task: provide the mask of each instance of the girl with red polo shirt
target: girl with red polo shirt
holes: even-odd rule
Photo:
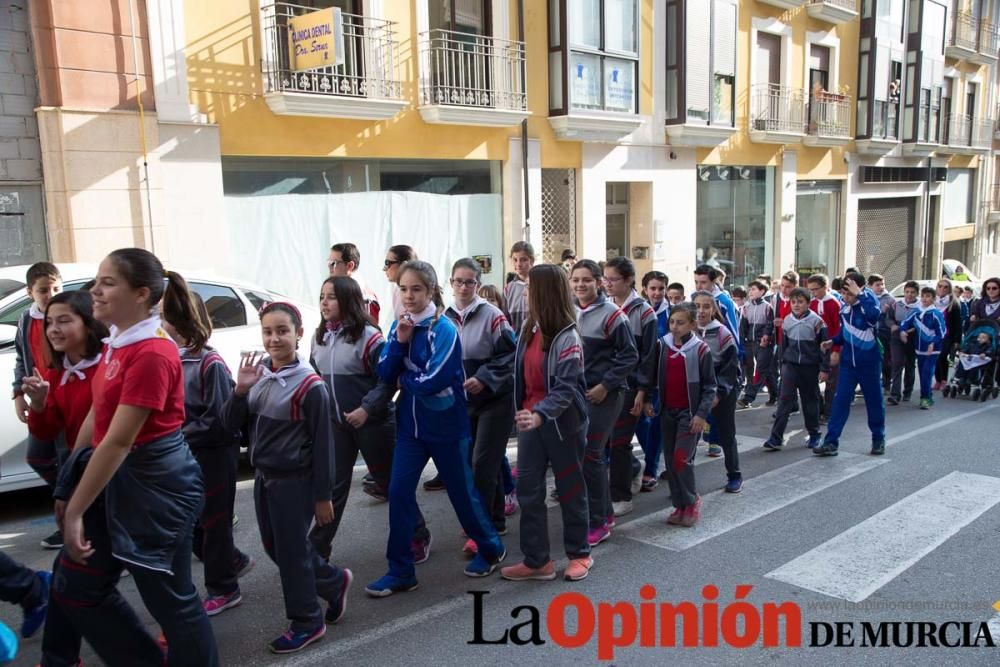
[[[162,629],[168,646],[167,665],[218,665],[218,655],[212,630],[191,577],[192,531],[203,504],[204,491],[200,469],[181,433],[185,417],[183,375],[176,345],[162,329],[157,306],[174,322],[196,317],[191,295],[179,274],[165,271],[159,260],[146,250],[132,248],[116,250],[101,262],[92,292],[95,316],[110,326],[110,333],[92,382],[93,406],[77,438],[77,462],[93,442],[92,452],[67,503],[56,503],[65,543],[56,566],[61,571],[53,600],[106,664],[161,665],[165,655],[115,586],[124,566],[132,575],[144,603]],[[98,516],[87,510],[103,502],[106,512]]]
[[[662,431],[664,461],[674,509],[666,521],[671,525],[695,526],[700,517],[701,500],[696,491],[693,461],[697,445],[716,394],[716,381],[712,354],[709,345],[693,334],[698,324],[695,304],[687,302],[672,307],[669,322],[670,333],[660,339],[658,346],[657,389],[651,402],[646,405],[647,416],[654,417],[659,413]]]
[[[589,519],[587,489],[583,473],[583,462],[588,424],[582,341],[577,329],[576,318],[565,271],[557,265],[538,265],[529,270],[528,315],[517,346],[514,366],[515,420],[518,431],[517,492],[521,506],[520,539],[524,562],[501,569],[501,577],[511,580],[550,580],[556,577],[554,562],[550,558],[548,537],[545,475],[550,464],[554,472],[563,521],[564,546],[569,562],[563,576],[568,580],[585,579],[593,563],[588,536]]]
[[[107,328],[93,317],[92,297],[86,289],[56,294],[52,297],[44,313],[48,351],[49,367],[43,373],[36,367],[31,375],[24,378],[21,390],[29,402],[28,426],[32,436],[41,441],[55,441],[60,434],[65,434],[65,442],[72,447],[91,408],[91,382],[97,370],[102,348],[102,341],[108,334]],[[45,624],[42,647],[42,665],[75,665],[79,659],[81,638],[68,619],[55,605],[51,605]]]

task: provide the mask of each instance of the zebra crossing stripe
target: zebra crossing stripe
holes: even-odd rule
[[[861,602],[905,571],[1000,501],[1000,478],[961,472],[952,472],[764,576],[803,588],[852,602]]]
[[[741,494],[737,496],[718,491],[703,495],[701,519],[695,528],[689,529],[667,526],[665,520],[668,512],[657,512],[619,525],[614,534],[670,551],[682,551],[737,528],[860,474],[886,463],[888,459],[841,452],[838,458],[811,458],[798,461],[747,480]]]

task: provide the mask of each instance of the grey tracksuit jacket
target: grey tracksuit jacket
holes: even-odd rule
[[[197,353],[181,350],[181,365],[184,377],[186,419],[182,429],[184,437],[192,449],[235,446],[238,436],[238,430],[228,430],[223,420],[223,409],[233,392],[234,383],[229,369],[220,355],[209,346]]]
[[[468,395],[467,406],[470,414],[475,414],[498,399],[509,400],[513,387],[513,368],[516,346],[514,331],[501,310],[484,300],[478,300],[463,317],[453,306],[446,309],[445,313],[455,324],[459,332],[466,378],[477,378],[484,386],[484,390],[477,395]]]
[[[391,399],[396,389],[379,379],[376,366],[386,340],[376,326],[367,325],[358,340],[349,343],[343,329],[325,332],[322,344],[314,338],[310,358],[312,364],[330,390],[331,414],[335,423],[342,425],[346,423],[344,415],[360,407],[365,409],[373,423],[385,420],[395,410]]]
[[[685,370],[688,392],[688,402],[692,417],[707,419],[717,392],[715,366],[709,345],[692,334],[692,338],[685,344],[680,347],[680,353],[684,356]],[[656,366],[656,392],[651,401],[658,412],[662,411],[668,379],[668,355],[676,354],[669,345],[674,341],[671,333],[658,340]]]
[[[829,354],[821,350],[820,345],[828,339],[827,328],[822,318],[812,310],[808,310],[806,314],[800,318],[792,314],[784,318],[782,326],[783,334],[780,350],[782,362],[798,365],[814,365],[819,366],[821,372],[829,372]]]
[[[605,294],[599,294],[597,299],[584,310],[577,305],[577,320],[579,333],[582,339],[585,363],[585,380],[588,388],[601,384],[610,392],[622,390],[627,387],[628,379],[637,367],[639,358],[632,332],[625,313],[606,298]]]
[[[651,386],[655,384],[656,343],[657,339],[657,320],[655,312],[647,302],[637,297],[624,305],[622,309],[629,321],[629,327],[632,333],[638,356],[638,363],[634,371],[627,379],[629,389],[648,391]]]
[[[570,325],[557,334],[552,340],[548,351],[544,353],[546,397],[534,406],[533,411],[539,414],[547,421],[553,421],[559,438],[564,440],[573,435],[568,426],[587,421],[588,406],[585,396],[587,388],[584,379],[584,351],[582,341],[576,325]],[[516,409],[520,409],[524,402],[526,394],[525,381],[522,371],[524,354],[533,334],[538,331],[537,325],[531,332],[524,332],[518,337],[514,367],[514,396]],[[567,410],[577,410],[576,415],[568,415]]]

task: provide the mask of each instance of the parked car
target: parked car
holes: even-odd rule
[[[14,341],[17,323],[22,313],[31,305],[23,283],[27,266],[0,267],[0,384],[0,465],[0,493],[45,484],[25,462],[27,427],[17,419],[11,396],[15,360]],[[262,349],[257,310],[267,302],[287,299],[273,291],[243,282],[206,276],[193,272],[184,274],[190,286],[204,300],[212,321],[213,331],[209,344],[217,349],[235,375],[242,349]],[[78,289],[93,277],[97,266],[82,264],[63,264],[59,266],[66,290]],[[303,313],[306,340],[318,325],[320,316],[317,308],[299,303],[294,303]],[[307,352],[309,344],[303,344],[303,352]]]

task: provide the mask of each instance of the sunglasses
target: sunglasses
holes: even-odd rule
[[[402,263],[401,262],[401,260],[392,260],[386,259],[384,262],[384,268],[388,268],[393,265]]]
[[[988,291],[991,291],[1000,290],[1000,286],[994,285],[989,285],[984,288]]]

